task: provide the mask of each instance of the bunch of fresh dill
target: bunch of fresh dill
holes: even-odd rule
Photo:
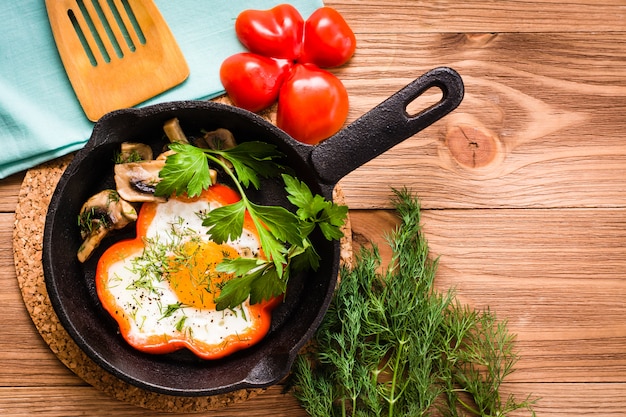
[[[308,413],[313,417],[350,416],[421,416],[427,415],[458,416],[506,416],[510,411],[523,409],[535,415],[532,407],[535,402],[530,396],[518,402],[512,394],[503,399],[499,389],[505,377],[511,373],[518,357],[514,350],[514,337],[508,331],[506,322],[497,320],[492,311],[477,311],[459,303],[453,291],[439,292],[433,286],[438,262],[429,258],[428,245],[421,231],[419,201],[406,190],[395,190],[394,206],[401,220],[400,225],[386,238],[393,251],[392,260],[384,272],[380,272],[381,260],[377,247],[362,248],[352,268],[342,267],[341,281],[326,316],[316,334],[310,349],[299,355],[293,369],[294,394]]]

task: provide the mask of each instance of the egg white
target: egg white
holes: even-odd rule
[[[245,333],[251,323],[248,301],[231,310],[219,311],[184,305],[170,312],[167,307],[179,303],[177,295],[172,289],[167,281],[155,275],[147,279],[142,277],[139,271],[143,268],[149,268],[148,262],[143,260],[144,251],[140,251],[109,266],[109,290],[114,296],[119,307],[130,320],[131,328],[126,338],[140,342],[150,336],[167,335],[179,339],[181,335],[208,344],[218,344],[230,336]],[[218,202],[208,202],[202,199],[193,202],[171,199],[166,202],[158,204],[156,214],[149,227],[145,236],[146,250],[158,250],[171,249],[191,239],[209,240],[206,227],[202,226],[202,213],[220,206]],[[260,252],[260,245],[255,234],[244,228],[241,238],[227,243],[242,255]]]

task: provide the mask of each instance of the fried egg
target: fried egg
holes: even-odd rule
[[[96,289],[105,309],[115,318],[126,341],[139,350],[154,353],[167,353],[185,347],[204,359],[216,359],[253,344],[263,338],[269,329],[272,302],[251,305],[247,302],[234,309],[216,311],[215,301],[224,282],[232,278],[229,274],[216,271],[215,267],[225,258],[248,257],[260,257],[261,251],[258,234],[249,218],[244,223],[244,229],[240,238],[220,244],[210,240],[202,221],[207,212],[223,205],[237,201],[240,197],[227,186],[214,185],[197,198],[174,197],[163,203],[143,203],[137,223],[137,235],[135,239],[119,242],[107,249],[99,260],[96,275]]]

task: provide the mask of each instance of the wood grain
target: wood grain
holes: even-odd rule
[[[626,302],[626,284],[623,273],[626,269],[626,209],[481,210],[428,210],[423,212],[423,231],[428,241],[432,256],[439,258],[438,287],[445,292],[452,287],[461,301],[478,309],[490,308],[500,318],[508,321],[510,330],[516,334],[521,356],[516,372],[509,380],[528,382],[587,382],[591,380],[621,382],[626,374]],[[359,210],[351,212],[354,244],[373,242],[380,248],[384,260],[391,257],[390,250],[381,236],[392,231],[398,222],[392,212]]]
[[[19,191],[22,181],[24,177],[24,173],[19,173],[11,176],[0,181],[0,213],[14,212],[18,199],[17,199]]]
[[[71,0],[46,0],[46,9],[54,39],[68,77],[76,95],[87,117],[95,122],[108,112],[137,105],[183,82],[189,75],[188,65],[173,35],[153,1],[144,1],[133,4],[131,13],[125,12],[122,4],[85,2],[78,4]],[[75,23],[67,18],[70,11]],[[77,31],[74,25],[78,25],[83,29]]]
[[[90,387],[79,386],[77,387],[45,387],[35,392],[26,388],[14,389],[0,388],[0,410],[5,416],[28,417],[35,415],[45,417],[73,417],[89,415],[105,406],[108,415],[118,415],[128,417],[152,415],[177,417],[188,416],[190,414],[170,413],[153,413],[147,414],[145,410],[119,402],[112,402],[103,394]],[[623,411],[626,407],[626,385],[622,383],[579,384],[565,383],[544,384],[528,383],[512,383],[503,388],[506,393],[517,392],[537,392],[541,390],[542,396],[535,409],[538,416],[549,417],[562,417],[567,415],[586,416],[623,416]],[[280,387],[274,387],[264,394],[249,401],[246,405],[238,405],[223,411],[211,413],[211,417],[228,417],[243,413],[251,417],[266,417],[268,408],[272,410],[272,415],[278,417],[306,417],[307,415],[289,394],[283,394]],[[520,412],[510,414],[510,417],[528,415]],[[281,408],[276,408],[276,404],[281,404]]]
[[[626,11],[622,0],[580,0],[565,2],[557,0],[529,0],[525,1],[507,0],[490,1],[486,0],[465,1],[439,0],[430,1],[374,0],[353,1],[349,0],[332,0],[325,3],[336,8],[347,17],[347,20],[356,33],[395,33],[402,34],[414,32],[426,33],[457,32],[465,33],[484,32],[550,33],[557,32],[605,31],[610,29],[623,30],[626,22]]]
[[[577,33],[512,33],[477,35],[469,34],[360,34],[359,51],[350,65],[338,72],[346,84],[353,102],[350,115],[353,120],[432,67],[446,65],[455,68],[464,79],[466,90],[464,101],[455,112],[348,175],[341,182],[351,208],[375,208],[388,207],[389,188],[406,186],[419,193],[425,208],[528,207],[613,207],[626,205],[626,147],[621,132],[626,130],[626,57],[626,33]],[[379,83],[366,86],[370,79],[380,79]]]
[[[454,288],[460,300],[476,308],[491,308],[515,333],[520,362],[503,389],[520,397],[530,394],[540,399],[535,409],[539,416],[622,416],[626,407],[626,144],[626,7],[624,0],[578,0],[566,3],[557,0],[499,1],[328,0],[327,4],[337,8],[357,33],[358,51],[348,66],[333,70],[347,86],[351,102],[349,121],[353,121],[425,71],[436,66],[449,65],[459,71],[466,85],[466,96],[460,107],[452,114],[345,177],[341,183],[350,211],[354,246],[376,242],[386,261],[391,255],[383,237],[398,224],[390,205],[391,187],[408,187],[418,195],[423,207],[423,228],[433,255],[439,257],[438,289]],[[23,173],[0,181],[0,302],[5,326],[0,326],[0,414],[4,416],[73,416],[106,414],[113,416],[143,416],[155,413],[117,401],[89,386],[58,361],[34,328],[20,295],[12,257],[12,233],[15,207]],[[306,416],[293,397],[277,385],[255,399],[209,415],[216,416]],[[434,90],[408,106],[411,114],[439,99]]]

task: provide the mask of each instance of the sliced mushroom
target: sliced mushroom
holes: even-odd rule
[[[213,169],[209,169],[209,173],[212,185],[217,183],[217,171]]]
[[[85,262],[99,245],[106,235],[112,230],[120,229],[137,220],[137,213],[134,207],[128,202],[121,198],[115,190],[106,189],[89,198],[82,206],[79,216],[79,225],[83,242],[78,250],[77,257],[80,262]]]
[[[160,182],[159,172],[165,165],[165,158],[154,160],[134,163],[116,164],[114,168],[116,188],[121,197],[126,200],[132,202],[164,202],[167,198],[155,196],[156,185]]]
[[[216,150],[223,150],[232,148],[237,145],[236,141],[231,131],[223,128],[219,128],[213,131],[206,132],[203,137],[209,148]]]
[[[148,161],[153,159],[153,155],[152,148],[148,145],[143,143],[129,142],[123,142],[121,146],[120,154],[118,159],[118,163],[124,163],[144,161]]]
[[[172,150],[168,150],[166,151],[161,153],[154,159],[159,160],[165,160],[171,155],[175,154],[176,152]]]
[[[202,139],[210,149],[217,150],[224,150],[232,148],[236,146],[237,144],[233,135],[229,130],[222,128],[218,128],[217,130],[211,131],[205,133]],[[228,167],[232,169],[233,167],[232,163],[220,155],[218,158]]]
[[[163,129],[170,142],[175,143],[189,143],[189,142],[181,126],[178,118],[172,118],[164,123]]]

